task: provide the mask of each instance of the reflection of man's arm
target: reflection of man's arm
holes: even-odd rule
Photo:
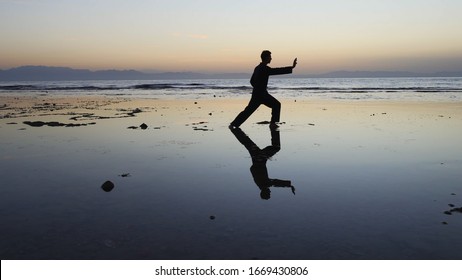
[[[292,191],[292,192],[295,196],[295,190],[294,185],[293,187],[290,180],[271,179],[270,179],[272,186],[277,187],[290,187]]]

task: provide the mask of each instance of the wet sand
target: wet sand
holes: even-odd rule
[[[2,228],[0,235],[0,254],[3,259],[461,259],[462,201],[462,148],[462,103],[412,102],[282,100],[282,124],[276,133],[263,123],[270,119],[270,110],[262,106],[237,132],[228,130],[228,124],[247,104],[247,99],[221,98],[186,100],[35,96],[31,97],[0,97],[0,170],[2,179],[0,205]],[[261,199],[261,182],[269,182],[269,199]]]

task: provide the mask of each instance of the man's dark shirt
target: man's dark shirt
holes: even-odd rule
[[[256,67],[252,76],[250,82],[253,87],[253,93],[261,92],[265,92],[267,91],[267,87],[268,81],[270,75],[275,75],[288,74],[292,73],[292,71],[293,67],[290,67],[272,68],[262,63]]]

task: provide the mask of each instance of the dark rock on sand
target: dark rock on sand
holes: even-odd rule
[[[193,130],[198,131],[213,131],[213,129],[206,128],[208,127],[206,126],[202,127],[204,128],[198,127],[193,127]]]
[[[113,183],[110,181],[106,181],[101,187],[105,192],[109,192],[112,191],[115,186],[114,183]]]
[[[144,123],[140,125],[140,128],[144,130],[148,128],[148,125],[147,125]]]
[[[57,127],[66,126],[66,124],[58,122],[54,122],[56,121],[52,122],[48,122],[45,124],[51,127]]]
[[[33,127],[41,127],[45,125],[47,123],[40,121],[24,121],[23,123]]]
[[[135,114],[143,112],[141,109],[137,108],[131,111],[132,112],[127,113],[127,116],[134,117],[135,115]]]
[[[50,122],[36,121],[24,121],[23,123],[33,127],[40,127],[44,126],[57,127],[77,127],[91,125],[97,124],[95,122],[89,123],[83,123],[79,124],[71,123],[65,124],[67,123],[62,123],[54,121]]]

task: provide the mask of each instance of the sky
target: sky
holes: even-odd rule
[[[261,51],[267,49],[273,53],[272,67],[291,65],[296,56],[299,62],[296,72],[303,74],[313,74],[339,70],[369,71],[376,70],[428,72],[462,70],[462,0],[287,0],[283,1],[263,0],[189,0],[78,0],[0,0],[0,70],[26,65],[62,66],[83,69],[132,69],[144,71],[192,71],[210,73],[251,72],[259,62]]]

